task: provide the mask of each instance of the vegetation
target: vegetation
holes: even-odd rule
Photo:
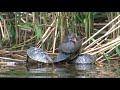
[[[86,53],[95,54],[97,55],[97,61],[100,62],[107,60],[109,61],[113,59],[118,59],[120,55],[120,13],[118,12],[1,12],[0,15],[0,56],[11,56],[15,58],[16,57],[12,55],[16,53],[17,53],[16,56],[24,58],[25,56],[26,55],[20,52],[26,51],[29,47],[34,46],[40,47],[47,51],[48,53],[52,53],[53,54],[57,53],[58,47],[62,41],[64,36],[70,31],[75,33],[77,35],[81,36],[83,40],[82,49],[82,53]]]

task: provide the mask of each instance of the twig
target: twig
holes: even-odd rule
[[[25,50],[23,50],[11,51],[0,50],[0,54],[10,53],[14,53],[25,52]]]
[[[2,37],[5,38],[4,32],[2,27],[1,20],[0,22],[0,26],[2,34]]]
[[[20,61],[24,62],[24,60],[16,59],[9,58],[5,57],[0,57],[0,59],[10,60],[15,61]]]
[[[97,43],[97,45],[92,48],[95,48],[100,47],[100,46],[103,42],[107,40],[108,37],[106,37],[106,38],[101,41],[102,42]]]
[[[55,18],[51,25],[50,24],[51,27],[48,27],[48,28],[44,34],[41,39],[37,44],[38,45],[39,45],[41,41],[45,38],[48,33],[49,32],[55,22],[56,18]]]
[[[110,53],[116,46],[114,46],[114,47],[105,53],[106,54]],[[103,56],[104,55],[100,56],[100,57],[96,59],[96,61],[100,60]],[[117,46],[118,46],[118,45],[117,44]]]
[[[85,50],[92,46],[103,38],[116,30],[120,28],[120,25],[111,31],[105,34],[96,40],[94,41],[85,48]]]
[[[103,60],[99,61],[99,63],[101,63],[107,59],[101,59]],[[115,60],[120,58],[118,57],[114,58],[109,58],[111,59],[115,59]]]
[[[115,46],[119,43],[120,43],[120,42],[115,42],[117,43],[115,43],[104,48],[97,51],[98,52],[91,53],[94,55],[100,52],[105,51],[109,49],[114,46]]]
[[[120,35],[119,37],[112,41],[107,43],[108,44],[105,44],[100,47],[87,51],[85,53],[91,52],[102,48],[107,47],[107,46],[112,44],[113,45],[120,42]],[[115,42],[116,42],[116,43],[115,44]]]
[[[58,22],[58,18],[57,16],[56,27],[55,32],[55,36],[53,44],[53,54],[55,51],[55,46],[57,34]],[[59,14],[59,13],[58,12],[58,14]]]
[[[120,17],[120,15],[119,15],[116,17],[111,21],[102,28],[96,33],[88,39],[81,45],[83,45],[87,43],[89,41],[95,36],[103,30],[112,23],[117,19]]]
[[[46,40],[50,35],[55,28],[55,26],[49,33],[46,37],[47,38],[43,39],[42,43],[38,46],[36,47],[40,48],[41,46]]]

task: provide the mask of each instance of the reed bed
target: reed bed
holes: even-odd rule
[[[82,46],[81,53],[87,53],[98,56],[97,57],[97,62],[102,62],[106,60],[110,61],[114,58],[119,58],[120,54],[120,13],[118,12],[1,12],[0,15],[0,57],[1,59],[3,55],[3,59],[7,58],[9,60],[12,55],[11,59],[15,60],[19,59],[12,54],[16,54],[19,58],[20,60],[25,58],[25,54],[27,49],[33,46],[39,47],[48,52],[48,54],[52,55],[56,55],[58,52],[58,48],[59,46],[62,42],[65,35],[69,32],[73,32],[77,35],[81,37],[83,40]],[[23,54],[16,52],[12,52],[15,51],[21,51],[25,53]],[[97,22],[97,26],[95,25]]]
[[[89,53],[93,55],[98,54],[96,55],[100,57],[97,57],[97,61],[101,60],[99,61],[102,62],[107,59],[108,60],[110,60],[111,59],[109,55],[113,50],[116,50],[116,52],[118,55],[119,57],[120,55],[120,48],[119,50],[120,42],[120,35],[119,37],[120,33],[118,31],[119,31],[120,27],[120,19],[119,21],[120,16],[118,13],[118,16],[117,16],[113,19],[107,24],[103,27],[97,32],[84,42],[83,45],[85,44],[97,35],[107,27],[111,25],[111,28],[103,35],[99,38],[95,40],[86,47],[84,48],[85,52],[82,53]],[[108,36],[109,38],[112,33],[113,37],[112,36],[111,40],[108,41]],[[106,59],[102,60],[100,59],[102,58],[104,57],[104,55]],[[117,35],[116,36],[115,32],[118,32]],[[103,43],[99,43],[102,41],[104,41]],[[114,21],[114,25],[113,23]],[[107,58],[108,57],[110,58]]]

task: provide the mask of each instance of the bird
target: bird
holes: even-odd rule
[[[80,49],[82,44],[81,41],[80,37],[75,35],[73,32],[70,32],[63,40],[62,44],[59,46],[59,52],[69,53],[73,53],[79,50]]]
[[[67,62],[75,58],[76,56],[77,58],[77,54],[78,56],[81,48],[81,44],[82,45],[80,37],[75,35],[76,34],[72,32],[68,32],[70,33],[64,38],[62,43],[59,47],[59,53],[55,59],[54,62],[58,62],[67,61]]]

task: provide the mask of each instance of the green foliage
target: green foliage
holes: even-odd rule
[[[76,22],[80,21],[79,22],[81,23],[81,25],[84,29],[85,36],[88,38],[90,37],[94,30],[94,19],[95,13],[91,12],[84,12],[77,14],[79,13],[74,12],[74,17]]]
[[[107,55],[103,53],[104,56],[109,63],[110,61],[110,57]]]
[[[0,15],[0,19],[3,23],[4,22],[4,18],[1,12]]]
[[[17,40],[15,38],[16,34],[14,25],[11,24],[10,26],[12,38],[12,44],[15,44],[15,40]]]
[[[33,23],[22,23],[18,25],[17,26],[24,29],[31,29],[33,25],[31,24]]]
[[[37,36],[37,43],[42,37],[42,32],[40,28],[36,25],[35,24],[35,28],[34,28],[36,36]]]
[[[120,45],[119,45],[115,47],[115,49],[110,52],[109,56],[113,56],[112,55],[117,53],[120,57]]]
[[[117,54],[120,56],[120,45],[115,48]]]
[[[120,75],[120,69],[119,68],[114,72],[119,75]]]

